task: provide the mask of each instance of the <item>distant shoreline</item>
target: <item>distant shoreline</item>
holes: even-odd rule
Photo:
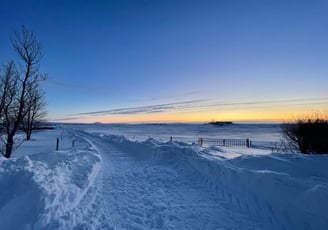
[[[67,125],[170,125],[189,124],[200,124],[198,125],[205,124],[210,124],[213,122],[111,122],[107,123],[95,122],[83,123],[85,122],[57,122],[59,121],[54,122],[50,121],[49,124],[58,125],[62,125],[60,124]],[[285,122],[279,121],[255,121],[235,121],[230,125],[241,125],[246,124],[244,125],[255,124],[255,125],[262,124],[269,124],[267,125],[274,124],[282,124]]]
[[[211,121],[213,122],[209,122],[208,124],[220,126],[228,125],[232,125],[234,123],[231,121]]]

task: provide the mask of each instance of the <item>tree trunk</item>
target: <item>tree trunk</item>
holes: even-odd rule
[[[7,158],[10,158],[13,150],[14,140],[14,136],[10,134],[7,138],[6,151],[4,156]]]
[[[308,153],[308,145],[306,140],[302,140],[299,145],[301,153],[306,154]]]
[[[31,138],[32,130],[30,129],[29,128],[26,132],[26,139],[28,142]]]

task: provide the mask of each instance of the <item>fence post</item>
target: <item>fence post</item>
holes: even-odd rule
[[[170,142],[174,141],[173,140],[172,136],[170,136]]]
[[[73,140],[72,143],[72,147],[76,146],[75,145],[75,140]]]
[[[246,145],[249,149],[250,147],[250,141],[247,137],[246,141]]]
[[[60,150],[59,149],[59,138],[57,138],[56,145],[56,151]]]
[[[223,139],[223,146],[225,146],[225,139]]]
[[[199,138],[198,141],[199,145],[202,146],[203,144],[203,138]]]

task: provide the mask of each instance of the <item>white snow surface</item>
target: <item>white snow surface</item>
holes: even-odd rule
[[[14,154],[13,159],[0,158],[0,229],[250,229],[305,229],[328,229],[328,156],[276,153],[263,149],[211,146],[202,147],[192,143],[192,138],[196,138],[196,134],[186,135],[186,126],[169,126],[181,140],[166,141],[161,130],[151,131],[149,125],[144,125],[127,132],[135,134],[129,136],[121,130],[120,135],[113,135],[114,130],[108,131],[110,127],[105,125],[86,125],[74,126],[64,125],[52,130],[35,133],[32,140],[23,144]],[[272,140],[278,133],[266,131],[260,141]],[[261,137],[260,130],[254,126],[256,130],[251,138]],[[54,150],[57,136],[60,140],[59,152]],[[138,133],[155,138],[139,138]],[[236,130],[226,134],[233,136]],[[247,130],[248,135],[252,135],[252,130]]]

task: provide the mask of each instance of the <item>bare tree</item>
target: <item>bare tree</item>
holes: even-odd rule
[[[27,111],[22,123],[22,130],[25,132],[26,136],[26,140],[30,140],[33,130],[36,128],[37,124],[41,123],[44,119],[46,115],[46,105],[44,93],[38,86],[38,83],[34,89],[29,90],[28,96],[28,100],[26,105]]]
[[[39,88],[38,82],[44,79],[44,75],[40,74],[39,69],[40,61],[42,57],[41,49],[41,45],[33,32],[29,31],[23,26],[21,30],[14,33],[11,39],[12,44],[19,60],[19,66],[18,71],[13,63],[8,64],[5,73],[3,80],[5,83],[2,88],[1,102],[4,100],[1,111],[4,120],[3,124],[6,138],[5,143],[6,150],[5,150],[4,155],[6,158],[10,158],[14,147],[14,137],[21,126],[25,117],[30,109],[30,97],[33,93],[32,91]]]
[[[3,133],[7,134],[11,128],[11,124],[10,119],[11,121],[12,112],[15,111],[16,107],[17,90],[19,82],[19,77],[16,66],[13,61],[9,61],[2,69],[1,74],[1,87],[0,91],[1,95],[0,107],[1,129],[1,134]],[[7,147],[7,138],[3,135],[0,140],[4,141],[4,150],[2,147],[1,150],[2,154],[4,155]]]

